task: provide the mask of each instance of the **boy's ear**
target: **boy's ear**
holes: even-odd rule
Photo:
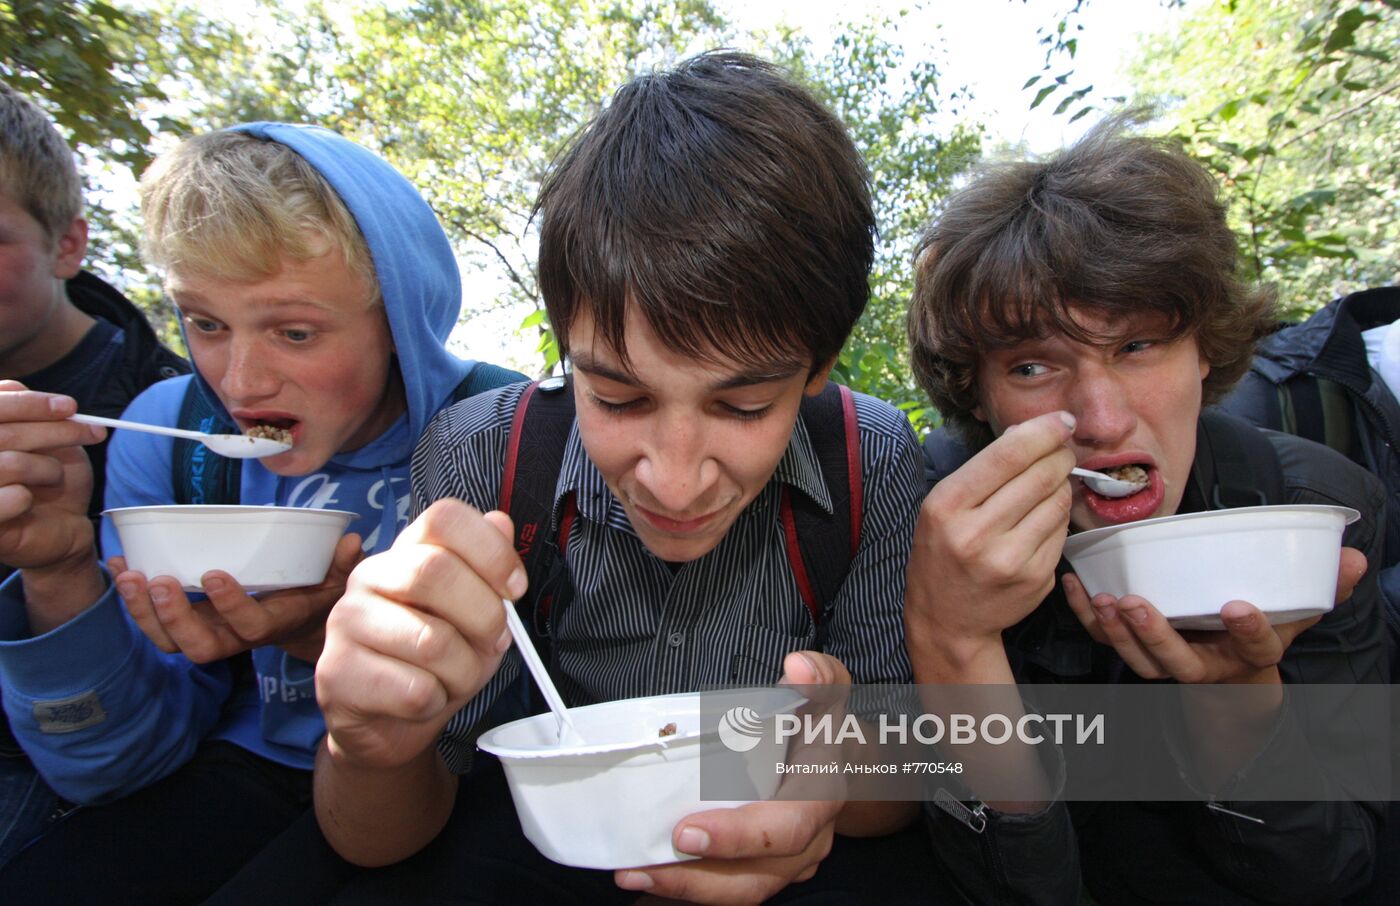
[[[88,224],[83,217],[75,217],[56,239],[56,254],[53,272],[55,278],[67,280],[77,275],[82,265],[86,252],[88,240]]]
[[[809,379],[804,388],[804,395],[815,397],[824,389],[830,373],[834,366],[837,357],[833,357],[815,371]]]

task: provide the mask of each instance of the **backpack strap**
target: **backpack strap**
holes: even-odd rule
[[[171,465],[174,496],[176,504],[237,504],[240,499],[241,463],[214,453],[197,441],[180,438],[173,441]],[[177,419],[177,427],[209,433],[237,433],[237,427],[220,416],[219,411],[193,378],[187,386]]]
[[[510,516],[515,530],[515,547],[528,573],[530,592],[517,605],[524,621],[538,641],[546,638],[550,611],[561,611],[571,590],[564,558],[568,536],[578,513],[574,495],[568,494],[562,507],[557,538],[554,531],[555,503],[554,496],[568,438],[575,416],[574,399],[569,380],[555,377],[532,383],[521,394],[510,429],[497,506]]]
[[[817,502],[785,485],[779,506],[788,558],[801,596],[817,627],[819,646],[823,643],[830,611],[860,544],[863,513],[863,480],[858,429],[853,395],[848,388],[830,381],[816,397],[804,397],[800,415],[806,426],[831,499],[832,511],[829,516]]]
[[[1213,466],[1215,484],[1209,491],[1207,505],[1213,509],[1280,504],[1286,501],[1282,468],[1276,450],[1262,431],[1245,421],[1214,409],[1204,409],[1199,418],[1198,447],[1207,451]]]

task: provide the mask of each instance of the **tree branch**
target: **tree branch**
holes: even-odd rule
[[[1308,130],[1302,132],[1280,145],[1280,149],[1286,148],[1295,143],[1317,132],[1336,121],[1344,118],[1362,109],[1378,99],[1400,89],[1400,82],[1396,82],[1382,89],[1370,97],[1324,120]]]
[[[492,251],[500,262],[505,267],[508,279],[523,291],[529,299],[537,305],[539,300],[537,291],[528,283],[496,243],[458,221],[453,219],[452,224],[460,233],[471,239],[484,245]]]

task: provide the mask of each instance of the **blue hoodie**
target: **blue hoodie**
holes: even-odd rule
[[[81,804],[108,800],[149,785],[185,763],[203,738],[225,739],[282,764],[310,770],[324,727],[314,698],[313,667],[272,646],[252,651],[257,683],[240,682],[227,663],[197,666],[182,655],[161,653],[134,625],[113,588],[76,619],[42,636],[29,638],[18,574],[0,588],[0,682],[12,728],[41,773],[60,794]],[[410,502],[409,462],[415,442],[433,416],[452,402],[453,392],[476,364],[453,356],[444,345],[457,320],[462,297],[453,251],[433,212],[410,183],[387,163],[358,145],[318,127],[257,123],[234,128],[291,147],[327,179],[352,213],[370,248],[406,391],[407,412],[369,445],[334,457],[312,474],[282,478],[253,460],[242,461],[241,502],[349,510],[359,514],[348,530],[359,533],[369,554],[386,549],[407,521]],[[171,439],[143,433],[116,431],[109,447],[107,508],[173,503]],[[210,387],[197,374],[155,384],[131,403],[124,416],[137,421],[174,426],[191,379],[225,418]],[[101,532],[104,555],[120,554],[120,543],[108,519]]]

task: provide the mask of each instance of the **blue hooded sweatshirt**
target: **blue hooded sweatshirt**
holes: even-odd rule
[[[313,666],[271,646],[252,651],[257,683],[240,680],[225,662],[196,666],[181,654],[163,654],[139,631],[112,588],[77,618],[39,637],[29,637],[19,574],[0,587],[0,684],[13,730],[43,776],[62,795],[81,804],[110,800],[150,784],[185,764],[203,738],[224,739],[281,764],[309,770],[325,728],[314,697]],[[407,396],[407,411],[377,439],[351,452],[338,454],[313,474],[279,477],[254,460],[242,461],[240,502],[348,510],[359,514],[347,530],[359,533],[369,554],[386,549],[407,521],[410,502],[409,463],[416,439],[476,364],[453,356],[444,345],[457,320],[461,299],[460,279],[452,250],[432,210],[403,175],[368,150],[319,127],[256,122],[234,128],[288,146],[315,167],[335,189],[356,220],[371,252]],[[143,433],[116,431],[109,447],[107,508],[174,503],[171,439]],[[228,416],[199,374],[155,384],[130,404],[126,419],[174,426],[191,380],[224,418]],[[120,542],[108,519],[103,521],[103,555],[120,554]]]

